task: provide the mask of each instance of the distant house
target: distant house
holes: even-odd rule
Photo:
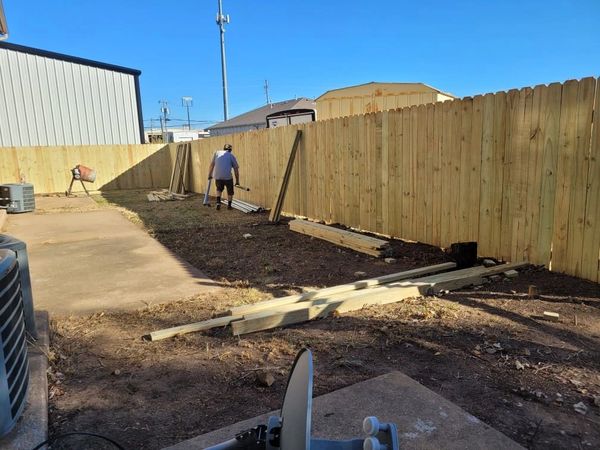
[[[169,143],[190,141],[209,137],[209,132],[204,130],[181,128],[169,128],[166,133],[166,137]],[[147,143],[164,143],[165,134],[159,129],[145,129],[145,139]]]
[[[317,119],[322,120],[345,116],[375,112],[454,99],[454,96],[422,83],[389,83],[372,82],[364,84],[341,88],[328,91],[316,99]]]
[[[300,110],[310,110],[314,111],[316,106],[314,100],[306,98],[300,98],[269,104],[245,113],[207,128],[211,136],[218,136],[231,134],[260,129],[267,127],[267,116],[272,116],[276,113],[284,113],[283,117],[291,117],[293,114],[289,111]],[[280,126],[282,122],[281,119],[276,126]],[[270,125],[273,126],[272,120]],[[295,123],[292,119],[291,123]]]
[[[144,142],[144,134],[139,83],[140,71],[128,68],[4,42],[0,42],[0,147],[118,144],[138,144]]]

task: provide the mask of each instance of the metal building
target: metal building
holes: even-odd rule
[[[118,66],[4,42],[0,42],[0,147],[114,144],[136,144],[144,142],[144,134],[139,82],[140,71]]]
[[[371,82],[364,84],[341,88],[328,91],[316,99],[317,119],[322,120],[359,114],[363,114],[429,103],[454,99],[454,96],[422,83],[389,83]]]

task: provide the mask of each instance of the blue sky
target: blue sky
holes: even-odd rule
[[[427,0],[411,1],[307,0],[287,1],[223,0],[224,12],[232,17],[226,32],[230,117],[265,104],[264,79],[269,80],[271,100],[276,101],[297,97],[316,97],[330,89],[372,81],[423,82],[455,95],[464,96],[575,78],[600,75],[600,0]],[[215,22],[218,0],[101,0],[3,0],[10,31],[9,42],[140,69],[144,119],[157,118],[160,114],[159,100],[168,99],[172,118],[186,118],[180,97],[189,95],[195,99],[191,114],[193,120],[220,121],[223,117],[218,27]]]

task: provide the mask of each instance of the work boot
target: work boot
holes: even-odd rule
[[[228,204],[227,209],[229,210],[233,209],[232,206],[232,202],[230,201],[228,201]]]
[[[216,210],[220,210],[221,208],[221,203],[217,203],[216,206]]]

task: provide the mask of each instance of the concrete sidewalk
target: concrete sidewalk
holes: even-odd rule
[[[110,209],[96,209],[91,203],[85,212],[52,212],[53,207],[63,211],[74,199],[35,198],[39,204],[39,212],[9,215],[5,233],[21,240],[27,244],[35,308],[47,310],[52,315],[88,314],[104,310],[116,310],[133,309],[148,305],[178,300],[215,289],[216,284],[195,268],[178,257],[117,211]],[[76,199],[84,207],[89,202],[95,203],[90,199]],[[52,201],[52,207],[45,206]]]
[[[519,445],[504,435],[485,424],[456,405],[433,392],[409,377],[399,372],[392,372],[385,375],[350,386],[313,399],[312,430],[312,438],[339,439],[365,438],[362,428],[362,422],[365,416],[376,416],[381,422],[392,422],[397,425],[400,449],[439,449],[474,450],[478,449],[495,450],[523,449]],[[266,424],[269,415],[280,415],[278,410],[209,433],[183,442],[165,450],[193,450],[215,445],[235,437],[236,433],[260,424]]]

